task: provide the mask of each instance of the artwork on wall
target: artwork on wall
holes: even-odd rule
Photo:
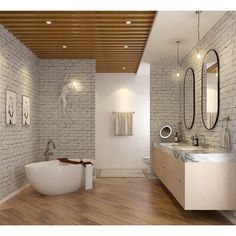
[[[68,74],[66,74],[62,85],[61,88],[61,90],[59,98],[59,111],[61,110],[66,114],[67,101],[67,97],[69,94],[70,93],[74,91],[76,92],[80,92],[81,90],[81,86],[79,80],[69,80],[68,82]]]
[[[16,93],[12,91],[8,90],[6,92],[6,124],[9,125],[15,125],[16,123]]]
[[[30,98],[26,96],[23,96],[22,99],[22,104],[23,102],[22,107],[23,123],[23,125],[30,125]]]

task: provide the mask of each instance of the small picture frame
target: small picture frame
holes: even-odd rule
[[[9,125],[15,125],[16,123],[17,118],[16,113],[16,93],[12,91],[8,90],[6,90],[6,124]]]
[[[30,120],[31,122],[30,117],[30,97],[26,96],[22,96],[22,117],[23,125],[26,126],[30,125]]]

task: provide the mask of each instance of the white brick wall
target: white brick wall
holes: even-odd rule
[[[182,97],[183,79],[185,71],[189,66],[193,68],[195,73],[195,85],[196,95],[195,107],[196,109],[195,120],[192,130],[187,130],[183,125],[183,132],[186,140],[190,142],[190,136],[196,133],[205,135],[206,143],[218,147],[220,144],[220,136],[222,132],[221,122],[225,115],[229,115],[232,121],[229,124],[231,138],[233,150],[236,151],[236,104],[235,106],[236,98],[236,12],[228,12],[218,22],[202,39],[200,44],[202,59],[197,61],[195,48],[189,52],[181,62],[181,69],[182,67],[181,95]],[[218,52],[220,64],[220,108],[219,119],[216,126],[213,130],[207,130],[202,123],[201,114],[201,71],[202,61],[205,54],[209,49],[214,49]],[[181,110],[181,120],[183,120],[183,114]],[[181,98],[181,109],[183,106],[183,102]]]
[[[179,116],[180,104],[179,100],[180,90],[179,86],[180,82],[176,75],[176,66],[161,66],[153,64],[152,63],[151,68],[150,99],[150,125],[151,145],[154,142],[158,143],[161,141],[173,141],[175,133],[177,130],[177,125],[179,121],[180,117]],[[171,137],[167,140],[161,140],[159,133],[162,126],[169,125],[174,129]]]
[[[95,159],[95,81],[96,65],[95,60],[41,60],[40,64],[40,143],[41,155],[45,149],[48,139],[51,138],[55,141],[56,147],[54,154],[54,158],[60,157],[75,158],[90,158]],[[67,72],[70,80],[79,80],[83,91],[75,92],[67,97],[67,112],[68,116],[58,110],[58,98],[60,94],[60,89]]]
[[[21,187],[26,181],[24,167],[25,164],[42,160],[47,141],[49,137],[54,139],[57,147],[55,151],[55,157],[86,158],[95,158],[95,71],[96,69],[95,60],[40,60],[27,48],[2,26],[0,24],[0,199]],[[70,76],[79,80],[82,86],[82,92],[71,94],[68,98],[68,112],[69,118],[57,111],[58,107],[59,85],[66,71]],[[7,127],[5,123],[5,97],[6,89],[14,90],[17,94],[17,126]],[[21,95],[28,95],[31,99],[31,125],[28,127],[22,127],[21,109]]]
[[[0,199],[22,186],[26,181],[24,169],[24,164],[37,161],[39,160],[39,80],[39,73],[38,60],[36,56],[3,27],[0,24]],[[6,89],[9,89],[17,93],[17,124],[14,126],[6,126],[5,119],[5,99]],[[28,95],[31,99],[31,125],[28,127],[22,125],[22,95]]]
[[[236,12],[227,12],[212,28],[202,39],[200,43],[202,58],[199,62],[196,57],[196,50],[195,48],[189,52],[181,62],[182,73],[181,71],[182,78],[181,87],[183,89],[183,78],[185,71],[189,66],[193,68],[195,73],[196,104],[195,105],[196,112],[194,125],[192,129],[188,131],[183,125],[183,133],[187,141],[191,142],[190,136],[196,133],[205,135],[206,143],[219,148],[220,142],[220,136],[222,133],[221,122],[225,115],[229,115],[231,120],[229,124],[233,152],[236,152]],[[202,61],[205,54],[209,49],[214,49],[218,52],[220,64],[220,108],[219,119],[216,126],[213,130],[207,130],[202,123],[201,114],[201,71]],[[231,211],[224,213],[236,222],[236,211]],[[183,121],[183,113],[181,109],[180,116]],[[181,98],[181,108],[183,107],[183,101]],[[181,90],[181,97],[184,92]]]
[[[181,75],[179,81],[176,77],[175,67],[167,66],[163,66],[152,64],[151,67],[151,141],[158,141],[159,137],[159,128],[166,123],[178,123],[179,117],[182,122],[183,133],[186,140],[189,142],[191,141],[190,136],[196,133],[203,134],[206,138],[206,142],[212,146],[219,146],[220,142],[220,135],[222,130],[221,125],[222,118],[226,115],[230,116],[231,120],[229,124],[233,150],[236,151],[236,105],[234,105],[236,101],[236,16],[236,12],[227,12],[207,34],[201,39],[200,44],[202,58],[201,60],[197,60],[196,55],[196,48],[193,48],[184,58],[181,62]],[[219,53],[220,67],[220,111],[218,123],[213,130],[207,130],[204,126],[201,119],[201,74],[202,60],[206,52],[211,49],[215,49]],[[193,128],[191,130],[187,130],[183,124],[183,85],[185,72],[188,67],[193,67],[195,74],[195,88],[196,92],[195,109],[195,120]]]

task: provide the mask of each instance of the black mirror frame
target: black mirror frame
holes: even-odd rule
[[[218,121],[220,109],[220,68],[219,57],[217,51],[213,49],[209,49],[211,50],[208,50],[203,59],[201,75],[201,113],[202,121],[206,129],[211,130],[215,127]],[[218,89],[217,88],[218,95],[217,104],[218,106],[216,118],[214,125],[210,128],[207,127],[204,121],[203,112],[203,75],[204,63],[207,56],[210,52],[214,52],[216,56],[217,60],[218,70],[218,79],[217,83]]]
[[[195,75],[194,71],[192,67],[188,67],[186,70],[184,78],[184,89],[183,94],[184,104],[183,108],[184,114],[184,122],[186,129],[190,130],[193,127],[195,119]],[[192,122],[190,126],[191,127],[187,127],[185,116],[185,96],[186,98],[185,92],[186,76],[189,70],[192,72],[193,78],[193,115]]]

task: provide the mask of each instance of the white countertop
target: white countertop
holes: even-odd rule
[[[160,148],[164,151],[178,159],[179,159],[185,162],[236,162],[236,154],[234,153],[225,152],[219,149],[213,148],[205,149],[199,146],[193,146],[182,143],[160,143]]]

